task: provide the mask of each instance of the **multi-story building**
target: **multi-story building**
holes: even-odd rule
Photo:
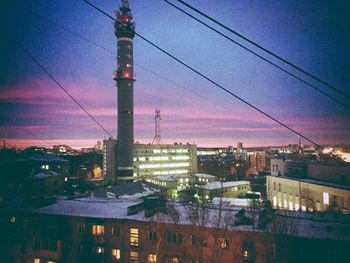
[[[329,210],[341,212],[350,212],[350,166],[345,164],[344,165],[336,164],[328,164],[312,161],[289,160],[279,159],[271,159],[271,176],[267,176],[267,197],[272,203],[274,207],[291,210],[312,211],[325,211]]]
[[[261,262],[346,262],[348,257],[350,222],[349,216],[342,215],[341,217],[330,214],[322,217],[302,215],[298,213],[274,213],[267,216],[265,212],[255,217],[233,208],[219,206],[208,209],[204,206],[170,203],[162,213],[157,213],[151,205],[146,205],[140,201],[114,200],[91,198],[69,200],[57,198],[57,203],[38,208],[26,208],[17,203],[0,209],[1,250],[0,262],[33,262],[37,263],[80,262],[145,262],[149,263],[160,262],[240,262],[244,263]]]
[[[134,175],[135,179],[145,179],[163,175],[189,175],[197,172],[197,149],[196,145],[186,144],[174,144],[154,145],[134,144]]]
[[[197,172],[197,149],[196,145],[187,144],[183,144],[164,144],[160,145],[142,144],[134,144],[133,153],[133,158],[134,168],[133,166],[133,180],[153,179],[158,176],[189,176],[189,175]],[[116,140],[114,139],[104,140],[103,174],[106,180],[113,184],[116,182],[117,165],[113,156],[116,154]]]
[[[267,198],[271,201],[273,206],[278,208],[299,211],[334,211],[348,213],[350,210],[350,186],[343,185],[310,179],[304,179],[288,177],[274,176],[267,176]]]
[[[247,154],[248,163],[249,167],[249,171],[252,173],[256,173],[260,171],[264,171],[268,170],[268,157],[266,152],[264,151],[248,151]]]
[[[286,172],[286,159],[271,159],[271,175],[276,176],[284,176]]]

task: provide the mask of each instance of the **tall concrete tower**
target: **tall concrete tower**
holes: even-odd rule
[[[116,12],[117,20],[115,23],[115,34],[117,38],[117,65],[117,69],[114,74],[114,79],[116,81],[118,92],[118,117],[117,168],[117,183],[119,184],[131,180],[133,175],[133,142],[134,138],[133,123],[133,84],[135,80],[133,68],[133,40],[135,33],[135,27],[133,22],[128,0],[122,0],[122,5],[119,11]]]

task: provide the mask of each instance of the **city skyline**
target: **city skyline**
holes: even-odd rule
[[[253,56],[185,16],[162,1],[130,1],[137,31],[232,91],[303,134],[320,144],[349,143],[350,133],[349,114],[345,108],[324,97]],[[237,141],[243,141],[245,146],[261,146],[297,143],[297,136],[239,102],[229,97],[137,38],[134,43],[136,80],[135,87],[135,141],[150,143],[154,136],[154,109],[159,108],[162,114],[162,138],[165,143],[182,142],[196,143],[200,146],[218,146],[235,145]],[[72,3],[57,1],[16,1],[22,4],[14,8],[9,8],[3,22],[19,40],[108,131],[116,137],[116,88],[111,74],[116,68],[116,40],[112,21],[80,1]],[[249,6],[240,1],[233,3],[224,0],[220,5],[205,0],[200,6],[196,1],[187,1],[190,3],[254,40],[338,87],[349,94],[350,66],[350,53],[347,48],[350,41],[350,34],[347,30],[349,20],[346,16],[347,5],[340,1],[330,5],[325,1],[273,3],[262,3],[255,1]],[[21,50],[17,48],[6,34],[1,49],[1,81],[0,85],[1,129],[0,137],[16,145],[39,145],[38,139],[45,145],[65,143],[77,147],[91,145],[108,136],[41,71]],[[26,11],[30,10],[115,52],[115,56]],[[111,14],[119,7],[119,1],[93,2]],[[178,84],[167,81],[143,69],[144,67]]]

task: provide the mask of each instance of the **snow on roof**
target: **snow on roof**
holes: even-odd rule
[[[41,172],[40,172],[36,174],[35,173],[32,177],[32,179],[42,179],[50,177],[56,177],[60,175],[52,171],[43,171]]]
[[[123,198],[136,199],[150,195],[159,192],[160,192],[165,189],[164,188],[158,185],[145,181],[140,181],[136,182],[128,183],[122,185],[118,185],[110,187],[108,187],[105,189],[101,189],[94,192],[94,195],[100,197],[119,198]]]
[[[176,178],[173,176],[158,176],[154,178],[160,181],[175,182],[176,182]]]
[[[143,210],[133,215],[127,215],[127,209],[128,207],[142,203],[142,200],[112,199],[91,197],[87,197],[70,200],[59,196],[56,203],[39,208],[23,208],[20,202],[14,203],[10,206],[10,210],[29,212],[43,214],[83,217],[106,219],[124,219],[140,221],[147,221],[172,224],[177,223],[181,225],[191,225],[195,224],[200,225],[199,222],[193,223],[189,215],[191,210],[198,209],[198,205],[185,204],[173,202],[167,202],[175,212],[166,214],[159,213],[149,218],[145,218]],[[278,227],[284,224],[290,230],[289,235],[311,238],[321,239],[350,240],[350,215],[338,214],[312,213],[292,211],[275,210],[273,215]],[[204,214],[205,222],[204,227],[217,227],[239,231],[251,231],[260,232],[264,231],[256,228],[256,226],[248,225],[234,226],[235,216],[241,209],[239,208],[214,205],[207,205],[201,208]],[[246,209],[246,216],[252,216],[257,210]],[[274,225],[270,225],[270,231],[275,233],[276,229]]]
[[[17,159],[17,161],[28,161],[45,162],[49,163],[56,162],[68,162],[68,160],[66,160],[57,155],[48,153],[41,152],[37,152],[35,153],[27,153],[20,155]]]
[[[200,173],[196,173],[195,176],[198,177],[210,179],[216,179],[217,177],[213,175]]]
[[[198,188],[210,190],[218,189],[223,188],[239,186],[244,185],[250,184],[250,182],[248,181],[232,181],[228,182],[214,182],[206,184],[207,185],[198,186]]]
[[[251,203],[252,199],[242,198],[223,198],[215,197],[214,199],[213,197],[212,203],[216,205],[219,205],[220,203],[231,206],[245,207],[249,207]]]

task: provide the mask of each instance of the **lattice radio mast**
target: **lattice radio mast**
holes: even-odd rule
[[[154,116],[155,124],[155,136],[152,142],[152,144],[163,144],[161,136],[160,122],[161,120],[160,110],[158,109],[156,109],[155,112],[155,118]]]

